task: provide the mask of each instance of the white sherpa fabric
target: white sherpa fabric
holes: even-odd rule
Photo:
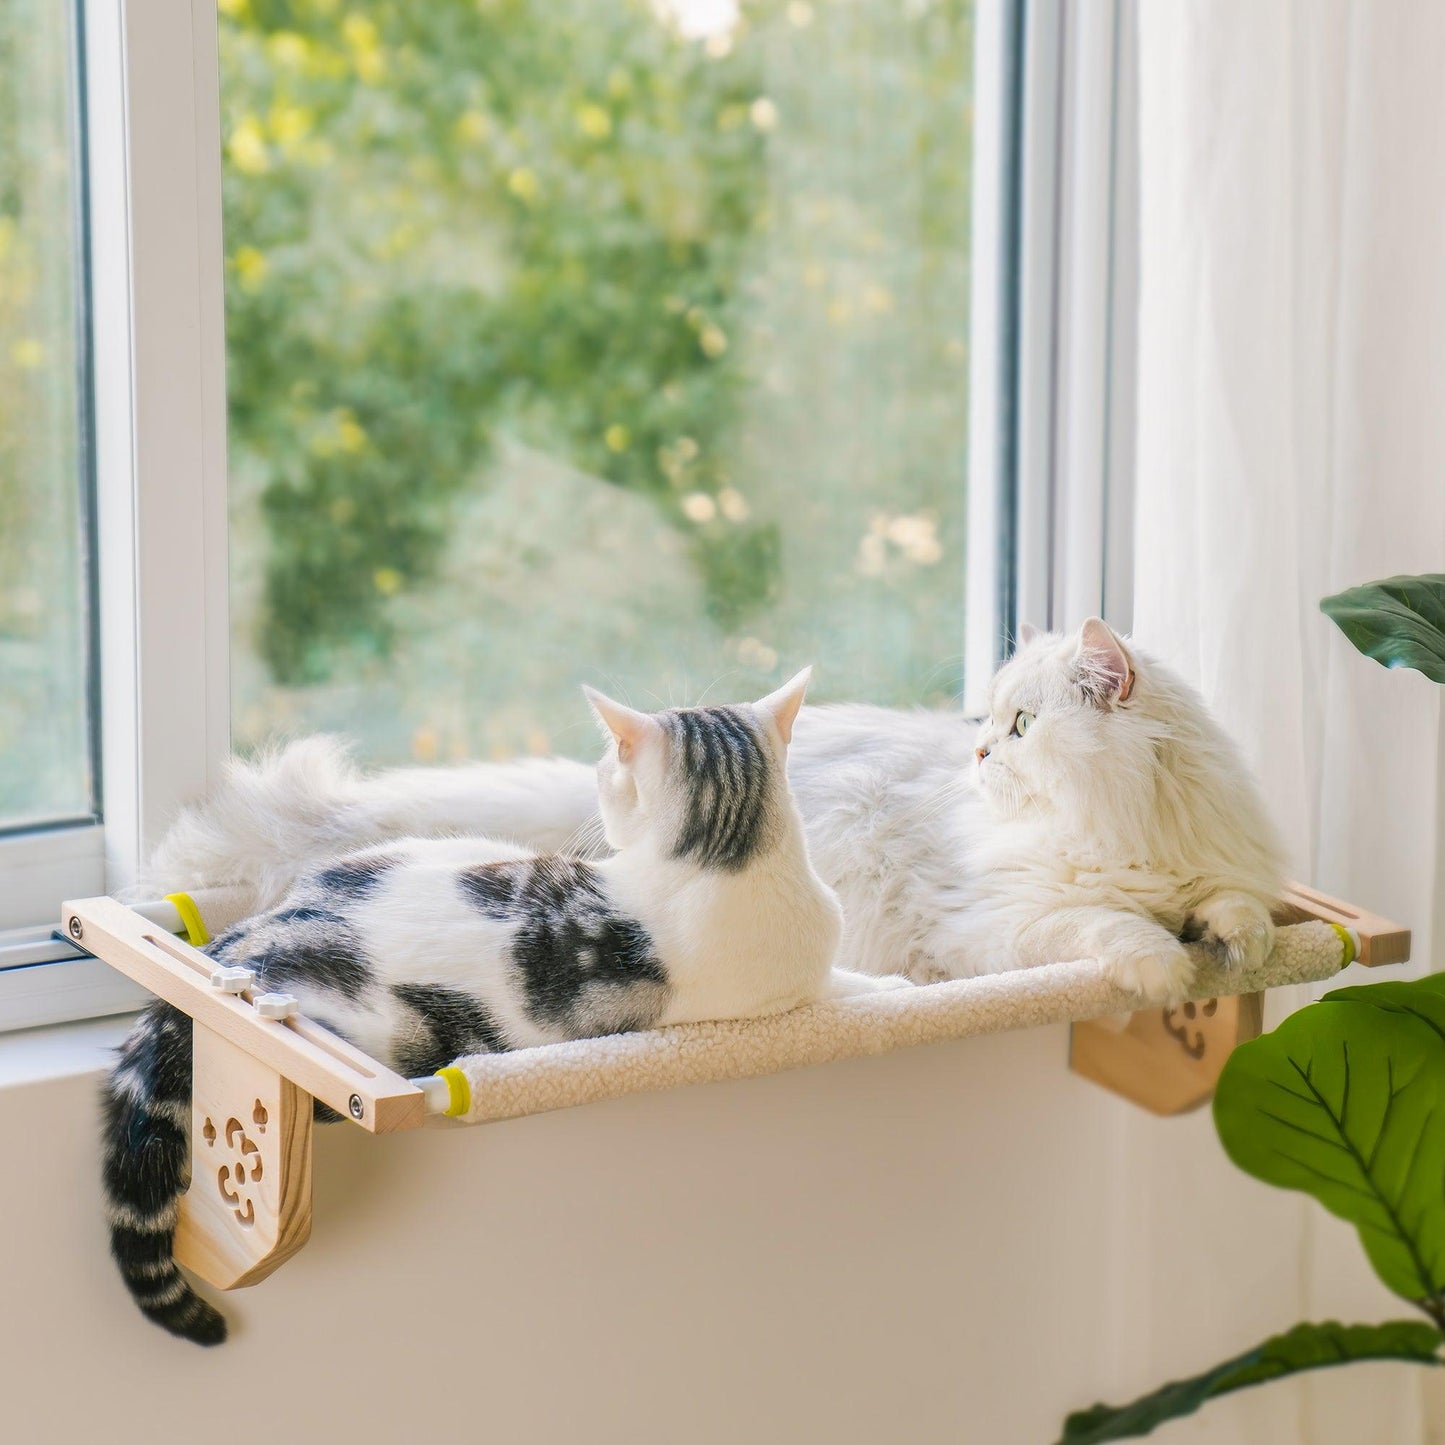
[[[500,1121],[614,1097],[693,1084],[750,1077],[952,1039],[1132,1012],[1139,1001],[1109,981],[1097,960],[1082,960],[823,1002],[764,1018],[688,1024],[457,1060],[470,1088],[470,1110],[461,1118],[468,1123]],[[1192,998],[1225,996],[1328,979],[1340,970],[1344,956],[1343,942],[1330,924],[1309,922],[1277,929],[1273,953],[1258,967],[1226,970],[1202,952]]]

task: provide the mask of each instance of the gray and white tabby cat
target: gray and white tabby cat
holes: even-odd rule
[[[510,1049],[674,1023],[767,1014],[814,1000],[906,984],[831,969],[842,925],[838,901],[809,865],[801,820],[785,776],[787,747],[809,675],[805,672],[756,704],[641,714],[589,691],[610,745],[595,775],[600,814],[613,855],[597,862],[534,853],[491,838],[403,839],[331,859],[301,878],[277,907],[222,935],[209,950],[219,962],[253,968],[260,989],[283,988],[297,997],[301,1010],[406,1075],[432,1073],[463,1054]],[[113,1253],[138,1305],[156,1324],[203,1344],[225,1337],[224,1318],[193,1293],[171,1256],[177,1201],[186,1184],[191,1082],[191,1021],[168,1005],[156,1004],[140,1020],[108,1082],[105,1177]]]
[[[1091,618],[1069,637],[1024,630],[1021,646],[990,684],[990,715],[980,725],[954,713],[837,705],[803,710],[791,751],[790,772],[816,869],[840,896],[846,921],[839,964],[871,973],[903,972],[919,982],[964,977],[1067,958],[1095,957],[1121,983],[1149,1001],[1176,999],[1190,979],[1194,964],[1180,937],[1204,939],[1231,962],[1257,961],[1271,945],[1270,907],[1282,883],[1281,848],[1248,769],[1197,693],[1166,667]],[[178,818],[151,865],[154,889],[243,884],[266,907],[285,893],[302,865],[322,861],[342,848],[399,836],[482,830],[536,847],[553,847],[588,825],[598,807],[592,770],[566,759],[359,774],[332,739],[311,737],[256,765],[236,764],[217,795]]]

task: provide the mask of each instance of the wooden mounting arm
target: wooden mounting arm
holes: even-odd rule
[[[298,1015],[278,1020],[259,1015],[250,990],[231,995],[212,986],[210,980],[215,965],[205,954],[107,896],[63,904],[62,916],[67,936],[196,1020],[197,1024],[227,1040],[370,1133],[383,1133],[420,1126],[426,1113],[422,1090],[319,1024]]]
[[[1379,915],[1355,907],[1297,883],[1290,883],[1286,888],[1274,913],[1275,922],[1282,925],[1317,920],[1342,926],[1352,931],[1358,940],[1358,962],[1367,968],[1408,962],[1411,950],[1411,931]]]

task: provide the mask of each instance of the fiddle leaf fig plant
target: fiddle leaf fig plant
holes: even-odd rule
[[[1214,1101],[1214,1120],[1222,1145],[1234,1164],[1268,1184],[1304,1192],[1356,1228],[1366,1256],[1384,1285],[1425,1317],[1370,1325],[1303,1323],[1199,1375],[1170,1383],[1124,1406],[1098,1405],[1068,1416],[1059,1445],[1090,1445],[1147,1435],[1162,1422],[1193,1413],[1212,1398],[1299,1372],[1365,1360],[1395,1360],[1438,1367],[1445,1344],[1445,973],[1407,982],[1392,981],[1334,990],[1259,1038],[1236,1048],[1221,1073]],[[1445,574],[1397,577],[1356,587],[1322,600],[1321,607],[1357,649],[1388,667],[1407,667],[1445,685]]]
[[[1438,1329],[1419,1321],[1396,1321],[1378,1325],[1345,1325],[1332,1321],[1316,1324],[1301,1324],[1197,1376],[1171,1383],[1124,1406],[1099,1405],[1069,1415],[1060,1445],[1101,1445],[1105,1442],[1144,1436],[1166,1421],[1191,1414],[1209,1400],[1300,1371],[1366,1360],[1397,1360],[1434,1366],[1443,1339]]]
[[[1235,1048],[1220,1075],[1214,1102],[1215,1127],[1232,1162],[1267,1183],[1306,1192],[1357,1228],[1367,1256],[1385,1285],[1420,1310],[1426,1319],[1349,1326],[1333,1322],[1302,1324],[1190,1379],[1173,1382],[1124,1406],[1100,1405],[1068,1416],[1060,1445],[1088,1445],[1146,1435],[1163,1421],[1191,1413],[1212,1398],[1299,1372],[1364,1360],[1399,1360],[1437,1366],[1445,1338],[1445,974],[1337,990],[1285,1020],[1276,1030]]]
[[[1320,607],[1359,651],[1390,668],[1403,667],[1418,670],[1435,682],[1445,685],[1445,574],[1429,574],[1418,576],[1399,576],[1351,588],[1322,600]]]

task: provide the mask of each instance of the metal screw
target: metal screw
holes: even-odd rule
[[[82,922],[79,916],[72,915],[69,920],[68,925],[68,931],[71,937],[76,940],[82,939],[84,930]]]
[[[364,1104],[362,1098],[357,1094],[350,1095],[348,1107],[351,1117],[359,1122],[364,1116]]]

